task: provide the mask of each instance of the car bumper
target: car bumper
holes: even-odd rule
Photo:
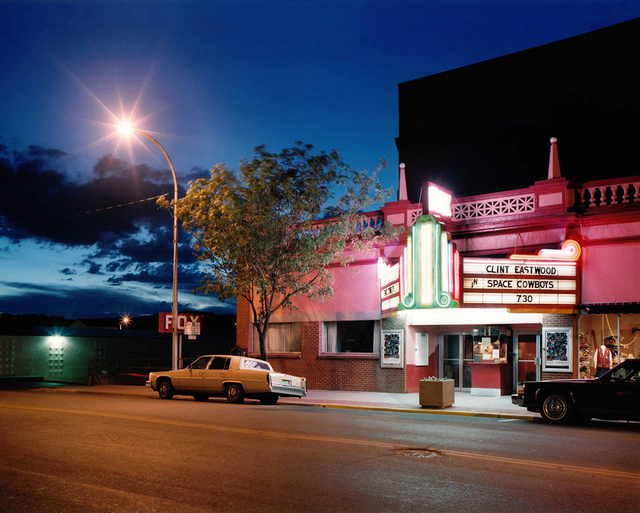
[[[307,395],[306,390],[302,388],[289,387],[285,386],[276,386],[271,386],[271,392],[281,396],[285,396],[304,397]]]
[[[515,394],[511,395],[511,400],[513,404],[519,406],[524,407],[524,396],[521,394]]]

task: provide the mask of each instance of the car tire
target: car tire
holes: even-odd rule
[[[175,392],[171,383],[170,379],[164,379],[158,382],[158,394],[161,399],[170,399],[174,397]]]
[[[275,394],[270,394],[260,397],[260,403],[263,405],[273,405],[277,404],[279,396]]]
[[[240,384],[232,383],[227,386],[226,391],[226,395],[228,402],[233,403],[242,403],[244,400],[245,393],[243,388]]]
[[[194,400],[200,402],[204,402],[208,401],[209,397],[208,395],[204,394],[194,394]]]
[[[553,423],[566,423],[573,419],[574,415],[570,400],[564,395],[560,393],[551,393],[544,398],[540,412],[543,419],[548,422]]]

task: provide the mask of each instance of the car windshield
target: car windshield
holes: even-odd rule
[[[640,377],[639,373],[640,369],[637,365],[633,366],[631,364],[627,365],[623,364],[613,370],[608,376],[610,380],[623,381],[640,381]]]

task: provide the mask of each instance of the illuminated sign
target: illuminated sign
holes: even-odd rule
[[[427,213],[447,219],[450,219],[452,215],[451,205],[452,197],[452,193],[446,189],[428,181],[427,194]]]
[[[539,306],[557,306],[574,307],[578,302],[578,262],[581,250],[577,242],[570,240],[565,242],[560,250],[543,249],[536,255],[513,255],[508,259],[474,258],[465,258],[463,264],[463,304],[468,305],[478,305]]]
[[[401,291],[400,282],[400,272],[401,264],[395,264],[382,274],[380,281],[381,283],[381,309],[383,314],[396,310],[400,302]]]
[[[178,314],[177,331],[181,333],[184,333],[188,323],[198,323],[198,331],[200,328],[200,324],[202,321],[202,314],[183,314]],[[159,333],[170,333],[173,331],[172,322],[172,313],[159,313]]]
[[[459,256],[450,240],[450,235],[442,229],[442,225],[431,215],[419,217],[412,227],[407,242],[404,259],[404,286],[402,299],[398,307],[402,309],[429,308],[449,308],[458,306],[459,291],[458,287],[459,279]]]

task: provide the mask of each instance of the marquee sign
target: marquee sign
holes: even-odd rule
[[[513,255],[508,259],[474,258],[465,258],[463,262],[463,303],[467,305],[480,306],[499,305],[503,306],[542,307],[553,306],[574,307],[579,303],[578,282],[578,262],[581,251],[579,244],[572,240],[566,240],[560,250],[543,249],[536,255]]]
[[[403,259],[402,296],[398,306],[399,309],[448,308],[458,307],[459,291],[459,254],[451,240],[450,234],[444,230],[441,223],[432,215],[423,215],[418,218],[412,227],[407,242]]]
[[[401,287],[400,272],[401,264],[398,263],[390,267],[380,278],[381,286],[381,309],[383,315],[396,310],[399,304],[401,296]]]

